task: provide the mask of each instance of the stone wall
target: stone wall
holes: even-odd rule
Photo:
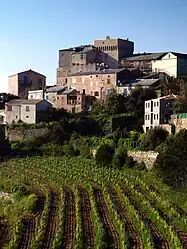
[[[172,115],[171,120],[172,124],[175,125],[175,133],[177,133],[181,130],[183,129],[187,129],[187,118],[180,118],[176,115]]]
[[[29,139],[38,137],[42,135],[44,135],[49,131],[48,128],[28,129],[14,128],[16,129],[8,129],[6,132],[6,137],[8,137],[10,141],[13,141],[25,139]]]
[[[150,170],[153,168],[153,165],[158,155],[158,153],[153,151],[128,151],[128,155],[133,157],[134,161],[138,161],[136,162],[140,163],[144,162],[147,169]]]

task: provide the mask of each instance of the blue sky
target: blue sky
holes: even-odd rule
[[[79,0],[80,1],[70,0],[66,1],[60,0],[0,0],[0,92],[7,90],[8,75],[29,69],[32,69],[46,75],[48,84],[56,84],[56,71],[58,60],[58,50],[75,45],[87,44],[91,44],[94,39],[100,39],[108,35],[112,37],[129,38],[135,42],[135,52],[142,52],[174,51],[187,53],[187,0],[136,0],[132,1],[122,0],[97,0],[93,1]]]

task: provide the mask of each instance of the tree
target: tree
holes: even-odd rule
[[[140,143],[140,147],[145,150],[155,150],[156,148],[157,147],[164,142],[165,142],[169,134],[168,132],[160,127],[155,127],[154,129],[150,129],[144,136],[141,142]]]
[[[181,89],[183,86],[187,81],[187,79],[183,77],[175,78],[171,77],[168,79],[168,83],[165,85],[165,89],[164,94],[167,95],[168,95],[168,94],[170,90],[173,94],[177,95],[180,95],[181,93]]]
[[[123,95],[117,93],[116,90],[112,89],[109,95],[107,95],[106,100],[105,106],[105,110],[108,115],[114,115],[116,114],[125,113],[126,109],[125,111],[125,99]]]
[[[6,93],[0,93],[0,109],[4,109],[5,107],[5,103],[10,101],[14,99],[19,99],[19,97],[12,94]]]
[[[154,90],[147,88],[145,89],[141,87],[138,87],[131,92],[131,95],[128,96],[126,100],[126,106],[127,110],[130,114],[139,118],[141,124],[143,124],[144,114],[144,102],[151,99],[157,98],[157,96]]]
[[[163,179],[165,183],[176,188],[184,187],[187,183],[187,164],[186,166],[187,158],[187,130],[183,129],[185,130],[181,130],[178,134],[176,134],[174,138],[172,137],[166,140],[165,144],[163,145],[157,158],[154,165],[156,170],[158,173]]]
[[[182,81],[180,85],[180,95],[174,106],[174,109],[175,113],[187,113],[187,82],[183,81]]]
[[[106,115],[113,115],[121,113],[123,113],[126,111],[125,106],[125,99],[123,95],[117,93],[115,89],[112,89],[110,93],[106,96],[106,100],[105,101],[101,100],[96,101],[92,106],[92,110],[91,112],[92,116],[101,115],[101,114]]]
[[[108,144],[102,144],[99,148],[98,150],[95,158],[97,163],[104,166],[108,166],[108,168],[111,163],[113,158],[114,152],[114,148]]]

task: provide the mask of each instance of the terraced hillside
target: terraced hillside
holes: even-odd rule
[[[100,249],[110,248],[117,249],[147,249],[152,248],[165,249],[169,248],[174,249],[187,248],[187,213],[175,203],[164,197],[161,191],[141,178],[134,175],[129,171],[120,171],[113,169],[99,168],[92,160],[76,157],[71,159],[65,158],[43,157],[28,158],[13,160],[0,165],[0,177],[1,179],[0,190],[11,194],[12,200],[0,199],[0,248],[13,249]]]

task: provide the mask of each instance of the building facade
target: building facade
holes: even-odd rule
[[[99,71],[105,69],[117,69],[119,65],[119,58],[125,56],[129,56],[133,55],[134,47],[134,43],[128,40],[118,39],[111,39],[110,37],[106,37],[106,39],[102,40],[95,40],[93,45],[85,45],[67,49],[63,49],[59,51],[59,56],[57,72],[57,85],[62,86],[67,86],[67,78],[71,73],[88,72]]]
[[[173,115],[173,107],[174,103],[177,99],[177,96],[173,95],[167,95],[169,96],[159,97],[161,98],[152,99],[148,101],[145,101],[144,110],[144,123],[143,128],[145,133],[146,132],[150,129],[160,126],[169,125],[170,120],[172,115]]]
[[[84,73],[86,72],[83,72],[72,74],[68,77],[68,83],[67,81],[68,86],[75,89],[81,93],[88,95],[93,96],[97,98],[104,99],[106,95],[110,93],[111,89],[116,89],[118,84],[126,80],[130,80],[136,79],[137,75],[137,72],[134,73],[126,69],[109,69],[107,70],[90,72]]]
[[[21,72],[19,73],[8,77],[8,92],[11,94],[13,94],[20,97],[20,98],[27,99],[28,97],[28,92],[31,90],[40,90],[45,89],[46,85],[46,77],[43,75],[32,70],[28,70],[28,71]]]
[[[57,87],[52,87],[47,89],[45,95],[45,99],[49,101],[55,108],[60,109],[62,108],[68,111],[68,112],[77,113],[81,112],[88,109],[90,107],[91,103],[91,98],[82,93],[81,93],[75,89],[66,87],[62,87],[56,86]]]
[[[32,124],[37,123],[42,121],[40,116],[41,112],[45,112],[49,111],[52,107],[52,104],[45,100],[37,100],[31,99],[29,100],[13,100],[5,104],[5,109],[6,123],[9,124],[10,124],[14,122],[23,121],[21,122]]]
[[[124,58],[121,61],[121,66],[124,67],[135,67],[145,72],[152,73],[161,73],[159,72],[165,73],[169,76],[176,78],[177,77],[187,76],[187,54],[184,54],[172,52],[162,52],[160,53],[152,53],[134,54],[133,56]]]
[[[103,62],[108,65],[109,68],[113,68],[114,69],[119,68],[119,63],[120,59],[126,56],[132,56],[134,51],[134,42],[128,40],[130,39],[126,38],[128,39],[122,39],[116,38],[118,39],[112,39],[108,36],[107,35],[106,39],[99,40],[95,40],[94,42],[94,46],[101,52],[100,56],[102,61]]]
[[[128,81],[121,85],[117,87],[117,92],[126,96],[131,94],[132,91],[139,86],[145,89],[146,88],[150,88],[156,91],[157,92],[157,96],[160,96],[161,92],[160,91],[160,79],[138,79],[134,80]]]
[[[28,99],[44,99],[44,90],[31,90],[33,91],[28,91]]]

